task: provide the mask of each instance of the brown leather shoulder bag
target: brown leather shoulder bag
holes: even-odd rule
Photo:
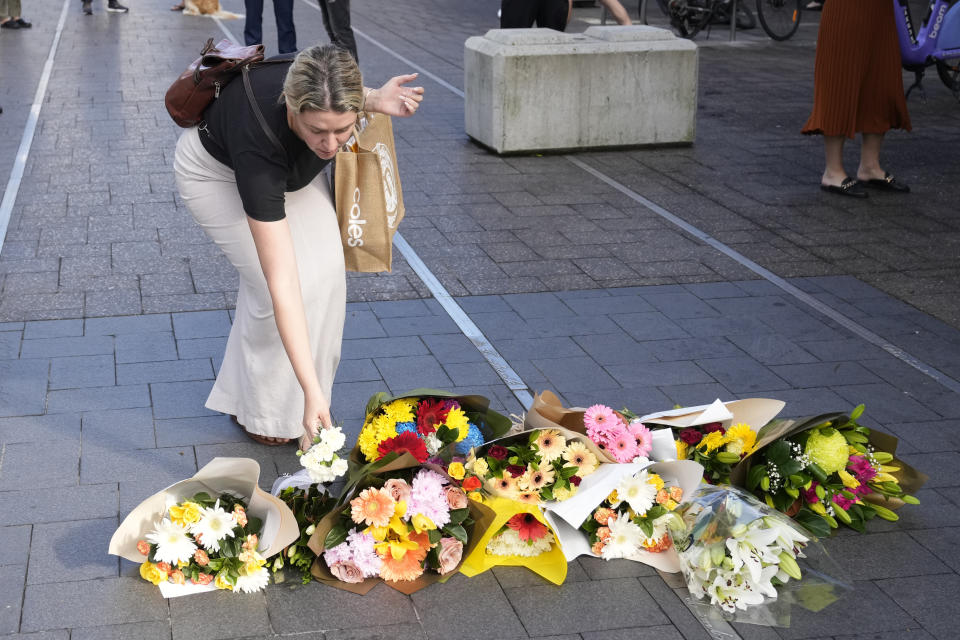
[[[203,118],[204,111],[219,94],[223,87],[231,81],[246,65],[262,61],[264,57],[264,46],[260,44],[248,46],[238,46],[226,38],[214,45],[211,37],[201,51],[201,56],[186,69],[169,88],[165,97],[165,105],[173,120],[181,127],[190,127],[199,123]]]

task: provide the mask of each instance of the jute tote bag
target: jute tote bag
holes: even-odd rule
[[[392,239],[405,212],[397,166],[391,117],[381,114],[369,114],[359,122],[362,128],[355,136],[355,142],[337,152],[334,179],[336,208],[347,270],[359,272],[388,272],[392,270]]]

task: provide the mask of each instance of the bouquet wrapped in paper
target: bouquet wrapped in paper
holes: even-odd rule
[[[567,572],[567,561],[561,547],[538,505],[497,497],[485,498],[484,506],[488,508],[489,517],[477,523],[478,538],[472,550],[466,557],[460,570],[465,576],[472,577],[495,566],[523,566],[555,584],[559,585],[564,582]]]
[[[531,504],[553,501],[563,501],[575,495],[583,479],[595,472],[604,456],[588,438],[562,428],[524,431],[492,442],[473,451],[464,466],[464,475],[460,485],[472,494],[488,495]]]
[[[464,491],[450,482],[448,476],[418,465],[367,475],[358,483],[349,487],[331,512],[317,523],[308,543],[316,558],[311,570],[314,578],[331,586],[361,594],[366,593],[381,581],[404,593],[412,593],[439,580],[444,580],[458,569],[463,558],[474,546],[473,531],[478,521],[489,521],[490,515],[482,505],[468,499]],[[396,454],[391,454],[386,460],[389,466]]]
[[[745,399],[726,403],[716,400],[713,404],[672,410],[642,416],[638,420],[648,425],[660,424],[671,427],[676,437],[675,443],[678,459],[689,459],[704,466],[704,479],[711,484],[725,484],[729,482],[732,469],[755,449],[758,429],[775,417],[786,404],[782,401],[767,399]]]
[[[642,462],[649,458],[655,460],[671,460],[677,458],[670,429],[648,429],[638,416],[626,409],[616,411],[609,407],[599,404],[586,408],[565,408],[553,392],[546,390],[535,395],[530,410],[525,414],[524,425],[527,429],[563,429],[588,437],[601,452],[600,461],[611,463]]]
[[[577,495],[564,502],[543,504],[544,517],[555,533],[566,559],[571,561],[582,554],[607,559],[624,558],[644,563],[666,572],[679,572],[679,561],[667,531],[668,525],[676,516],[675,511],[700,483],[703,471],[700,465],[690,461],[668,461],[649,464],[635,463],[604,465],[582,483]]]
[[[769,505],[789,515],[818,536],[826,536],[841,523],[861,533],[866,522],[875,517],[895,521],[898,517],[894,510],[906,503],[919,504],[912,494],[926,482],[926,476],[895,457],[898,439],[856,423],[865,408],[861,404],[849,414],[833,413],[793,420],[776,420],[762,430],[755,451],[734,469],[730,482],[752,491]]]
[[[256,461],[244,458],[215,458],[189,479],[176,483],[144,500],[124,520],[111,539],[108,552],[141,564],[140,576],[159,587],[164,598],[220,589],[249,593],[263,589],[269,580],[268,559],[296,539],[299,534],[295,518],[284,502],[257,487],[260,469]]]
[[[745,491],[734,487],[701,485],[689,501],[677,510],[683,526],[669,530],[677,550],[682,572],[695,606],[707,616],[719,614],[726,620],[789,627],[791,608],[796,605],[815,612],[831,604],[852,588],[812,534],[781,513],[767,506]]]
[[[430,457],[452,449],[452,453],[467,454],[471,449],[506,433],[511,425],[510,419],[490,409],[487,397],[473,395],[461,396],[438,390],[419,389],[395,396],[380,392],[371,397],[367,404],[365,421],[350,459],[358,464],[377,461],[395,451],[398,457],[391,468],[400,468],[415,463],[423,463]]]

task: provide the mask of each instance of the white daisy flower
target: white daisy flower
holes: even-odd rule
[[[627,475],[622,478],[617,488],[617,498],[626,501],[636,514],[642,515],[654,505],[657,493],[656,486],[650,483],[647,471],[644,470],[637,474],[632,476]]]
[[[190,538],[186,529],[174,523],[167,518],[156,524],[154,531],[145,536],[147,541],[157,545],[155,556],[156,560],[174,565],[180,562],[188,562],[196,549],[196,545]]]
[[[214,507],[202,509],[200,520],[191,527],[190,532],[194,535],[201,535],[200,542],[207,551],[219,552],[220,548],[219,542],[225,538],[234,536],[233,528],[237,525],[233,513],[229,513],[220,507],[218,499]]]
[[[606,560],[629,557],[636,552],[645,536],[641,528],[630,519],[626,517],[619,517],[608,524],[610,535],[605,544],[601,556]]]
[[[239,575],[233,590],[237,592],[248,593],[256,592],[264,589],[269,581],[269,570],[264,566],[247,575]]]

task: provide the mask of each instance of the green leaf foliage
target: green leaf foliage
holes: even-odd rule
[[[347,539],[348,531],[346,527],[339,523],[331,528],[324,540],[324,549],[331,549],[343,543]]]

